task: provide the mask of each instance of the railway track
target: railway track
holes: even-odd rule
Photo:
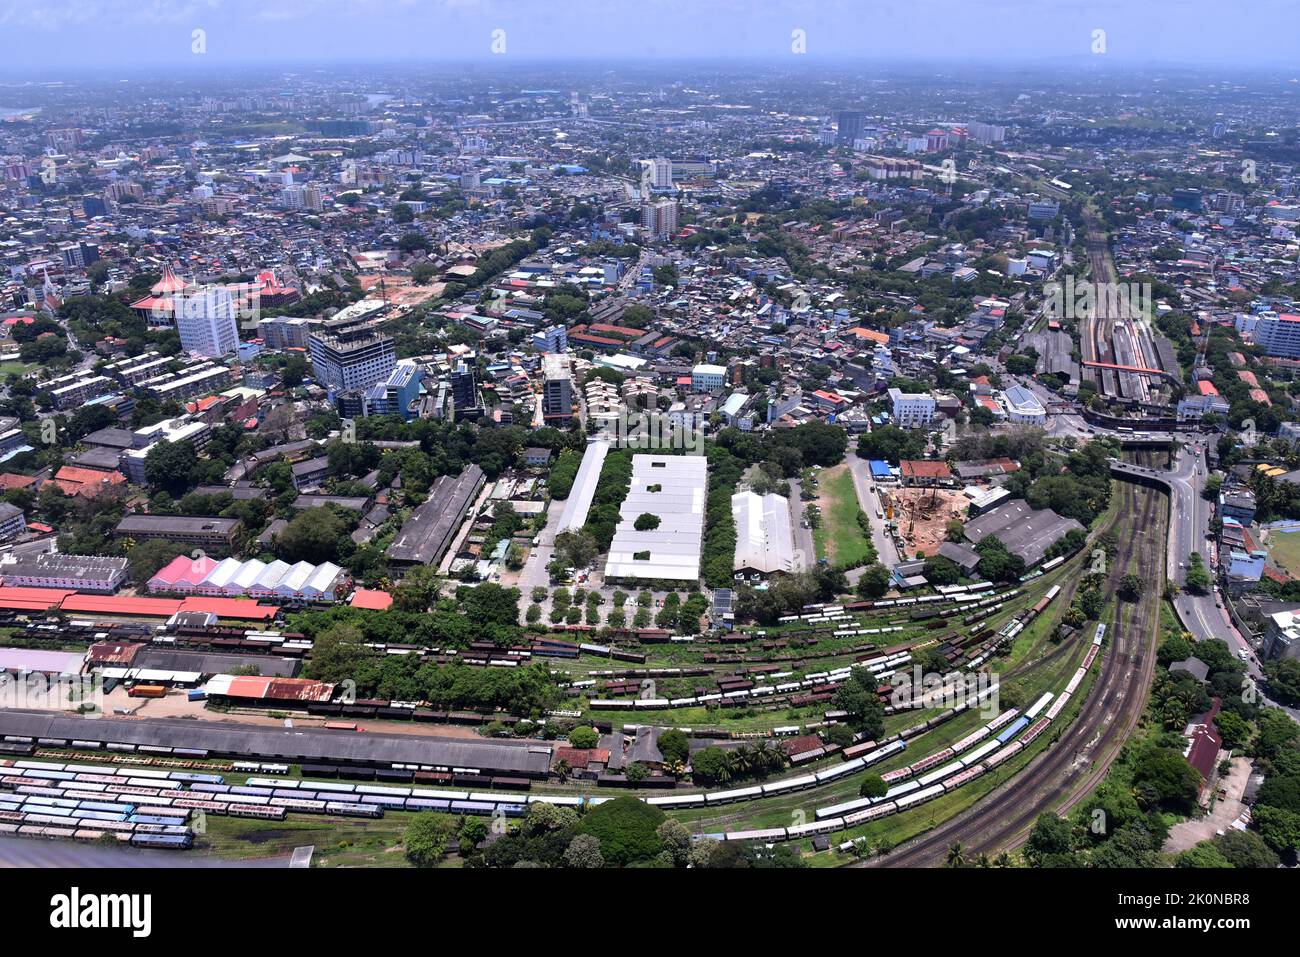
[[[858,866],[915,867],[942,865],[949,847],[959,842],[969,854],[991,854],[1020,847],[1039,814],[1052,810],[1062,813],[1071,809],[1100,783],[1143,712],[1154,672],[1155,654],[1152,638],[1159,607],[1159,592],[1145,594],[1137,606],[1115,603],[1110,621],[1111,645],[1101,664],[1100,674],[1080,713],[1059,738],[1010,781],[991,792],[966,811],[885,856]],[[1149,529],[1162,513],[1160,492],[1124,482],[1116,520],[1111,527]],[[1156,540],[1161,536],[1146,533],[1124,537],[1107,583],[1106,598],[1112,600],[1121,578],[1135,557],[1143,567],[1162,568],[1164,550]],[[1121,519],[1140,503],[1140,524],[1131,527]]]

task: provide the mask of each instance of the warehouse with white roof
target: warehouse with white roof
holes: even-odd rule
[[[731,504],[737,539],[733,569],[740,574],[748,572],[769,575],[776,572],[791,572],[795,570],[794,543],[788,498],[772,493],[759,495],[751,491],[741,491],[732,496]]]
[[[304,561],[291,565],[281,560],[266,563],[256,559],[246,561],[230,558],[218,562],[206,557],[195,559],[182,554],[158,572],[148,582],[149,591],[155,592],[278,599],[335,600],[350,584],[349,575],[339,566],[329,562],[317,565]]]
[[[700,455],[633,455],[633,470],[628,494],[620,509],[620,520],[610,547],[605,573],[606,579],[665,580],[691,582],[698,581],[707,491],[707,460]],[[637,530],[634,523],[642,514],[652,514],[660,520],[654,529]]]
[[[609,441],[598,440],[590,442],[587,446],[562,511],[557,533],[579,530],[585,525],[597,486],[602,467],[610,447]]]

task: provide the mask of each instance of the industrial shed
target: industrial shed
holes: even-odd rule
[[[1069,531],[1084,529],[1078,521],[1060,516],[1051,509],[1034,510],[1022,498],[998,507],[968,522],[965,527],[965,536],[976,544],[991,535],[997,537],[1011,554],[1018,556],[1029,566],[1037,564],[1052,545]]]
[[[794,543],[788,498],[772,493],[759,495],[751,491],[742,491],[732,496],[731,505],[736,532],[736,546],[733,569],[739,572],[755,572],[767,575],[776,572],[794,572]]]
[[[434,483],[425,502],[416,509],[402,527],[387,551],[387,558],[397,571],[418,564],[431,564],[438,561],[447,551],[454,533],[486,482],[485,477],[479,466],[471,464],[458,477],[442,476]]]
[[[46,712],[0,711],[0,736],[82,742],[77,747],[111,744],[179,748],[244,759],[292,763],[328,763],[389,767],[398,763],[438,769],[472,769],[482,773],[545,778],[550,769],[552,749],[549,745],[478,741],[301,728],[286,728],[178,719],[105,718],[91,719]]]
[[[610,446],[607,441],[593,441],[587,445],[577,473],[562,512],[557,532],[575,531],[583,527],[586,522],[589,510],[592,503],[602,468]]]
[[[707,461],[703,456],[680,455],[635,455],[628,494],[620,508],[620,520],[610,547],[605,573],[607,579],[698,581],[707,489]],[[659,527],[639,532],[634,526],[635,520],[645,512],[660,517]]]

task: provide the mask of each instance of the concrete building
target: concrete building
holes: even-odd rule
[[[212,517],[139,514],[128,514],[117,524],[115,531],[116,537],[140,540],[157,539],[226,550],[233,544],[236,534],[242,526],[238,520]]]
[[[1264,639],[1262,645],[1263,657],[1268,660],[1274,660],[1282,658],[1300,658],[1300,616],[1294,611],[1281,611],[1266,616]]]
[[[697,392],[718,392],[726,386],[726,375],[727,371],[725,366],[708,364],[699,364],[692,369],[692,389]]]
[[[1261,317],[1256,327],[1254,336],[1256,344],[1261,345],[1270,356],[1293,358],[1300,357],[1300,315],[1289,314]]]
[[[1017,385],[1002,392],[1002,404],[1006,412],[1008,420],[1014,423],[1040,426],[1046,424],[1047,411],[1035,394],[1027,388]]]
[[[571,419],[573,414],[572,393],[572,379],[569,357],[563,354],[545,354],[543,358],[543,416],[548,423],[557,422],[562,424],[564,420]]]
[[[220,358],[236,351],[239,347],[238,324],[238,309],[232,290],[222,285],[208,285],[187,290],[174,296],[175,320],[183,351],[209,358]]]
[[[533,347],[542,353],[564,353],[568,347],[567,328],[562,325],[553,325],[532,335],[531,340]]]
[[[340,318],[336,316],[309,333],[309,349],[317,381],[331,392],[365,389],[387,380],[396,365],[395,344],[391,337],[378,331],[369,322],[348,317]]]
[[[0,578],[6,587],[55,588],[107,594],[114,592],[127,578],[128,559],[124,558],[72,555],[46,553],[28,557],[7,556],[0,564]]]
[[[22,510],[7,502],[0,502],[0,541],[7,541],[24,533],[27,528],[26,518]]]
[[[889,388],[888,395],[890,400],[893,423],[901,428],[910,429],[926,427],[933,421],[936,409],[935,399],[932,395],[923,393],[905,393],[896,388]]]

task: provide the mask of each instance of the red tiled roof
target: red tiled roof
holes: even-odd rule
[[[946,462],[925,460],[900,460],[900,467],[903,477],[928,478],[951,478],[951,470]]]

